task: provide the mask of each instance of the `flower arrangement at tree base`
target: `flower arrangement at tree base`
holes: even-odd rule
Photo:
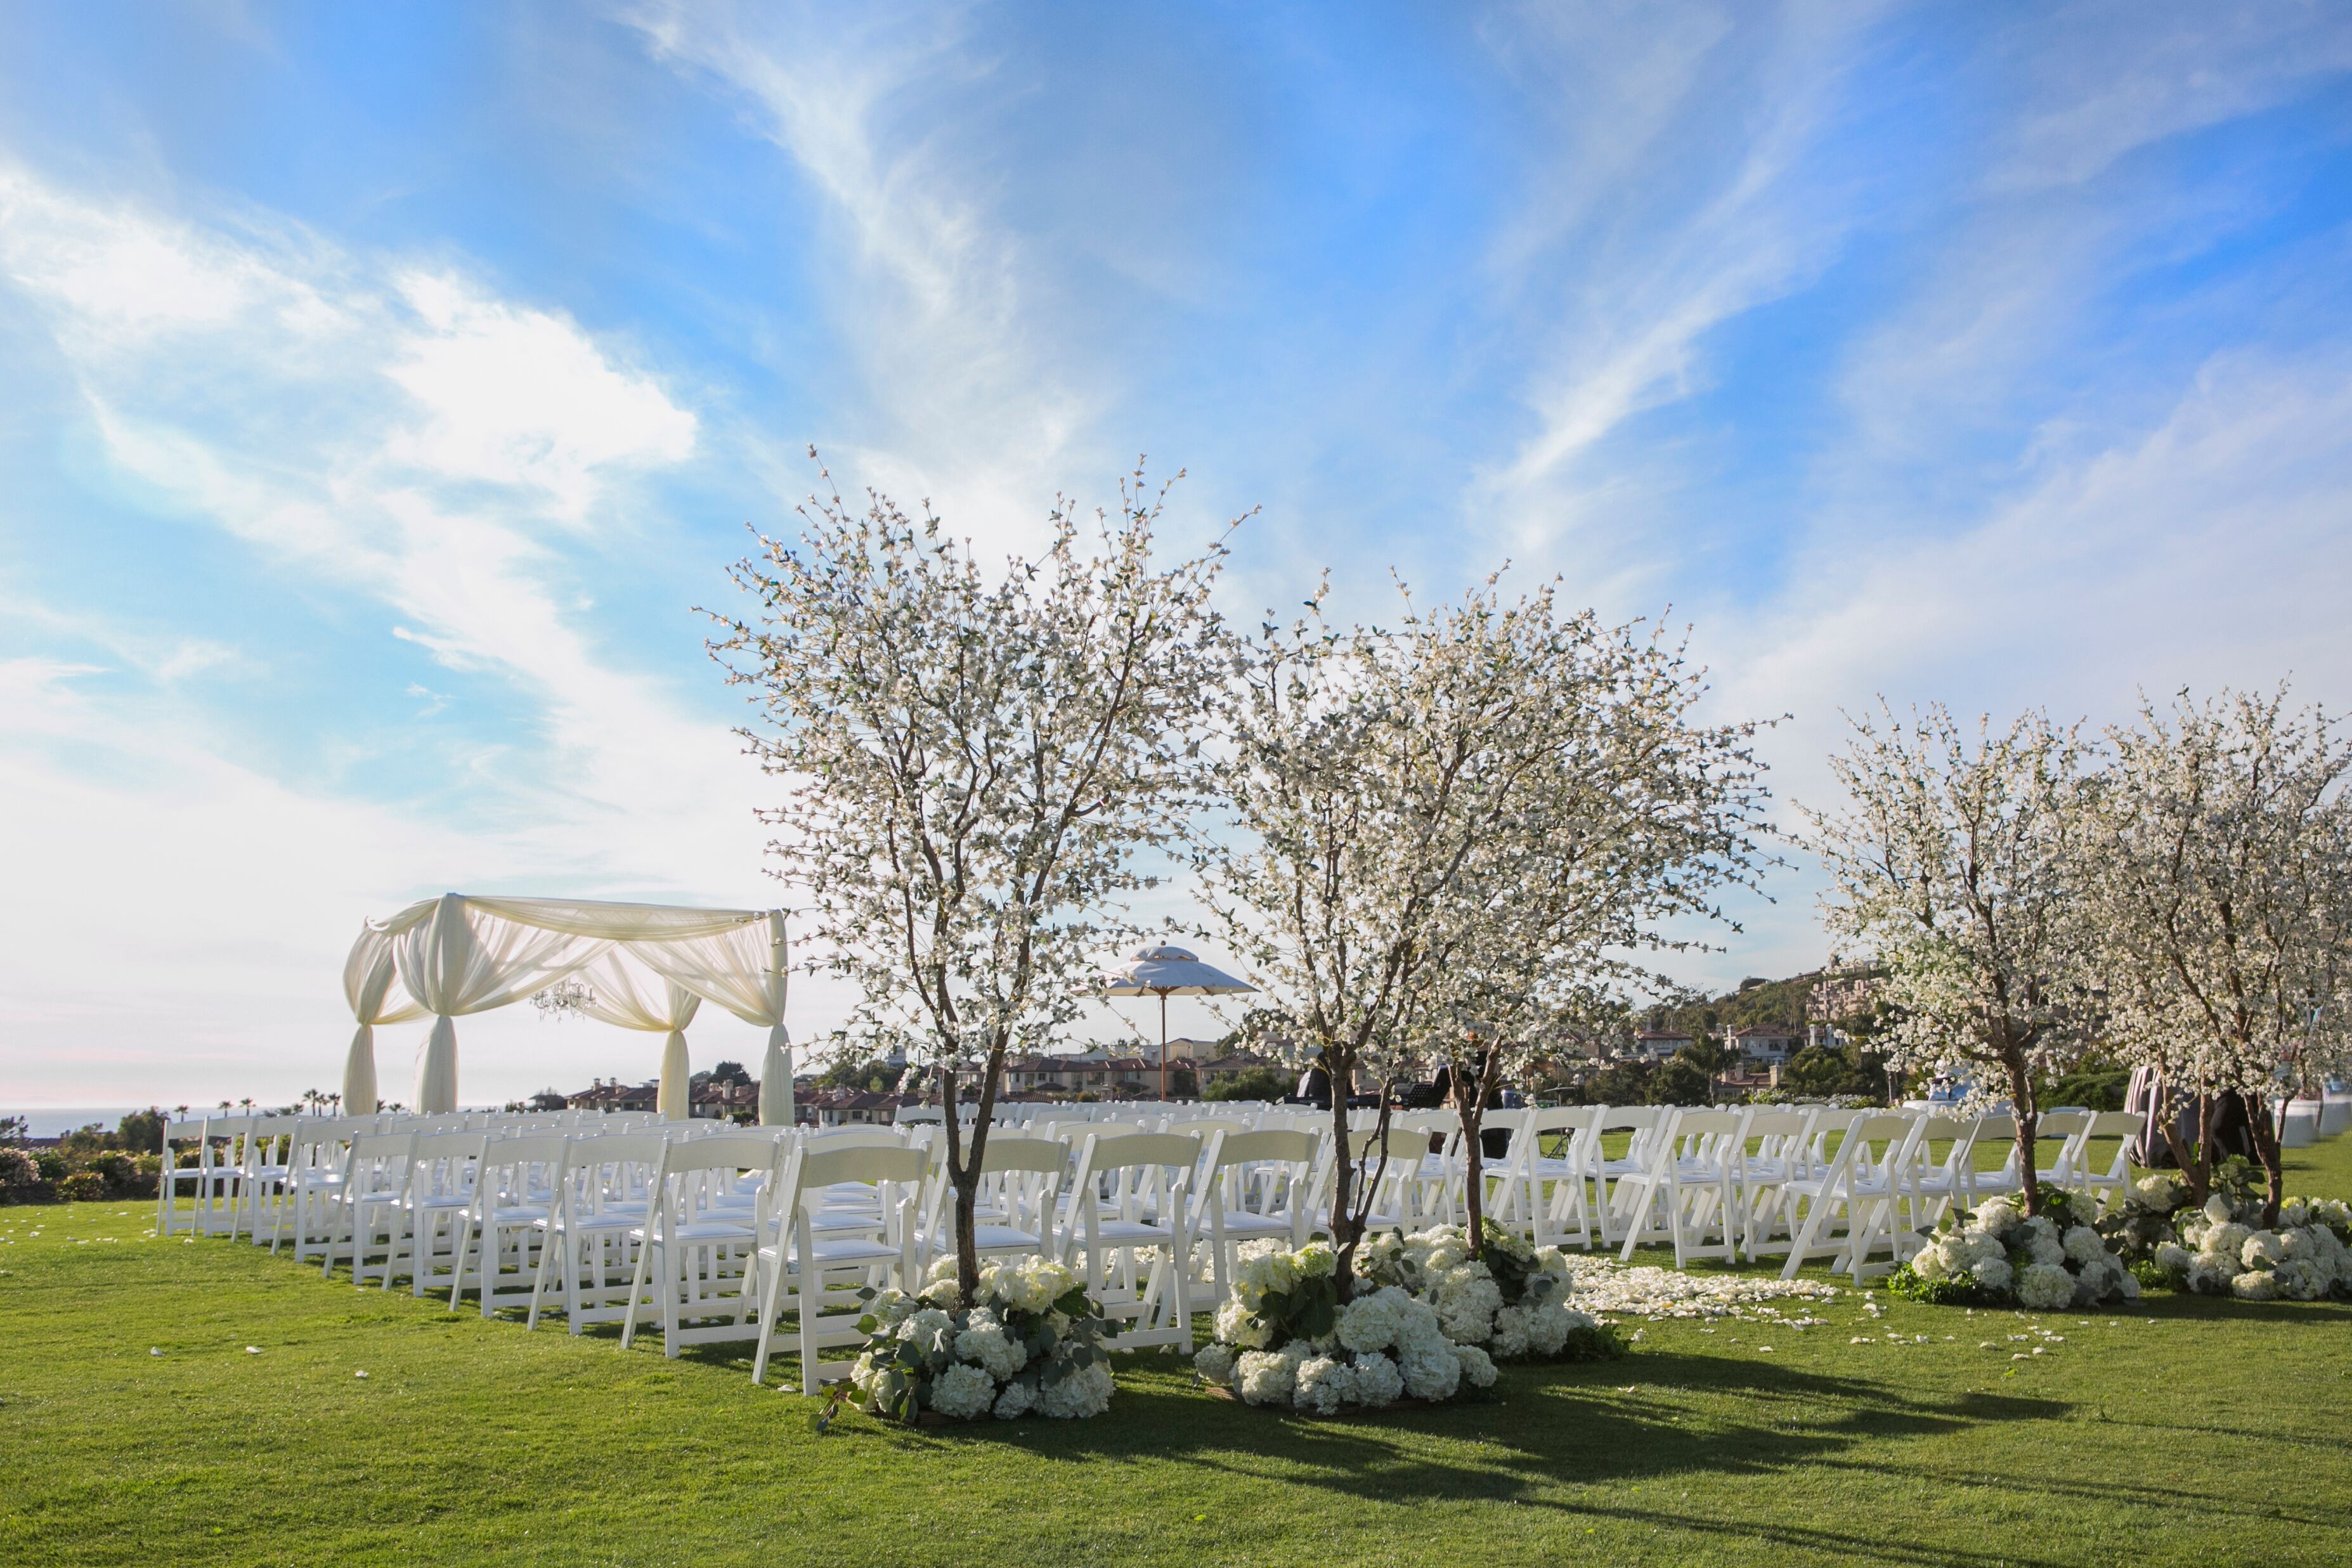
[[[906,1423],[930,1417],[967,1421],[990,1415],[1007,1420],[1032,1414],[1058,1418],[1089,1417],[1107,1410],[1115,1386],[1105,1346],[1117,1331],[1071,1269],[1035,1257],[983,1266],[976,1302],[964,1304],[950,1257],[934,1267],[932,1279],[917,1296],[892,1290],[861,1292],[869,1305],[857,1328],[868,1337],[854,1362],[848,1385],[868,1413]]]
[[[1489,1220],[1483,1222],[1483,1257],[1470,1258],[1465,1228],[1446,1225],[1410,1235],[1390,1230],[1367,1239],[1357,1252],[1356,1268],[1360,1278],[1376,1286],[1393,1286],[1435,1307],[1446,1337],[1456,1343],[1481,1345],[1497,1362],[1533,1359],[1593,1360],[1616,1358],[1628,1353],[1611,1327],[1567,1304],[1573,1287],[1570,1267],[1559,1248],[1538,1249],[1525,1238]]]
[[[2168,1282],[2200,1293],[2229,1294],[2246,1301],[2317,1301],[2333,1295],[2352,1296],[2352,1208],[2340,1200],[2296,1198],[2282,1204],[2275,1228],[2261,1228],[2262,1198],[2238,1199],[2216,1190],[2202,1209],[2189,1209],[2179,1227],[2179,1240],[2161,1243],[2154,1249],[2154,1266]]]
[[[1378,1409],[1407,1401],[1442,1402],[1468,1388],[1487,1388],[1496,1378],[1495,1364],[1483,1348],[1449,1340],[1435,1308],[1393,1284],[1362,1291],[1344,1305],[1337,1301],[1335,1250],[1320,1241],[1295,1250],[1261,1241],[1239,1249],[1235,1270],[1236,1295],[1219,1309],[1215,1318],[1217,1340],[1196,1354],[1193,1365],[1202,1380],[1254,1406],[1276,1406],[1328,1416],[1350,1408]]]
[[[2027,1218],[2019,1205],[2004,1197],[1986,1202],[1960,1222],[1957,1210],[1947,1215],[1936,1237],[1888,1278],[1890,1294],[1937,1304],[2015,1305],[2032,1311],[2092,1308],[2114,1300],[2136,1300],[2142,1285],[2095,1228],[2086,1223],[2070,1195],[2053,1189],[2044,1191],[2044,1214]]]

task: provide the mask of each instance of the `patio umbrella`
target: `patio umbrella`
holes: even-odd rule
[[[1140,949],[1125,966],[1102,977],[1099,994],[1107,998],[1157,996],[1160,1002],[1160,1086],[1162,1101],[1168,1098],[1167,1021],[1166,1004],[1170,996],[1203,996],[1255,993],[1257,988],[1200,960],[1195,954],[1181,947],[1163,946]]]

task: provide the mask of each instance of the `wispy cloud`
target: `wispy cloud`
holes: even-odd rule
[[[887,5],[850,8],[664,3],[625,8],[653,57],[727,95],[803,174],[820,197],[816,267],[834,308],[828,334],[862,394],[833,452],[845,471],[906,499],[938,497],[958,530],[1005,545],[1036,537],[1045,500],[1085,452],[1091,423],[1108,395],[1081,363],[1058,350],[1054,261],[992,210],[988,198],[1013,177],[986,162],[984,135],[952,118],[961,87],[988,77],[1005,93],[1026,90],[1013,64],[985,53],[974,40],[969,7]]]

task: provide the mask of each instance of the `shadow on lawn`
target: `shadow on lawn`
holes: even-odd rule
[[[1498,1397],[1348,1419],[1313,1419],[1247,1407],[1178,1385],[1172,1374],[1123,1378],[1112,1418],[1072,1427],[1036,1422],[909,1432],[862,1422],[836,1428],[836,1438],[925,1447],[1003,1446],[1069,1465],[1180,1464],[1252,1482],[1311,1486],[1377,1504],[1496,1502],[1842,1554],[1916,1563],[2025,1562],[2011,1541],[1981,1554],[1948,1542],[1917,1547],[1865,1531],[1740,1518],[1710,1519],[1676,1507],[1654,1510],[1581,1490],[1682,1477],[1756,1475],[1834,1461],[1877,1440],[1951,1432],[1981,1423],[2064,1419],[2072,1408],[2063,1401],[1967,1392],[1924,1397],[1898,1394],[1874,1383],[1707,1357],[1654,1352],[1606,1365],[1515,1368],[1497,1387]],[[1741,1401],[1727,1416],[1718,1396]]]

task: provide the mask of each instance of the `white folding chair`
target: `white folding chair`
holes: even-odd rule
[[[630,1348],[639,1314],[650,1300],[660,1310],[666,1355],[674,1358],[688,1344],[758,1337],[759,1326],[749,1316],[758,1281],[752,1260],[758,1239],[757,1214],[720,1201],[746,1171],[765,1176],[776,1156],[777,1142],[767,1134],[737,1133],[667,1142],[651,1184],[646,1223],[631,1236],[637,1244],[636,1268],[623,1323],[622,1348]]]
[[[167,1119],[163,1125],[158,1189],[157,1235],[167,1238],[184,1227],[194,1232],[200,1230],[198,1216],[209,1171],[207,1118],[200,1116]],[[193,1199],[191,1210],[184,1216],[177,1206],[184,1192]],[[191,1163],[180,1164],[184,1155]]]
[[[755,1260],[757,1314],[753,1381],[762,1383],[778,1322],[788,1306],[795,1314],[803,1393],[815,1394],[824,1381],[846,1376],[851,1364],[821,1359],[825,1347],[861,1343],[866,1336],[854,1326],[866,1305],[860,1291],[892,1283],[909,1291],[917,1287],[917,1221],[930,1164],[925,1150],[908,1146],[853,1145],[822,1150],[779,1145],[762,1207]],[[876,1232],[862,1235],[818,1229],[814,1215],[833,1190],[849,1184],[871,1186],[881,1221]]]
[[[502,1307],[530,1307],[538,1275],[538,1252],[545,1235],[569,1140],[560,1131],[490,1137],[483,1148],[473,1188],[473,1201],[464,1215],[449,1311],[457,1311],[468,1283],[475,1287],[481,1316],[488,1319]]]
[[[399,1273],[408,1273],[415,1298],[445,1285],[455,1291],[460,1249],[473,1197],[476,1171],[488,1135],[486,1132],[466,1131],[425,1134],[413,1141],[404,1192],[395,1217],[397,1226],[383,1283],[388,1291]]]
[[[1236,1248],[1246,1240],[1275,1239],[1295,1249],[1308,1239],[1312,1184],[1321,1139],[1317,1133],[1271,1129],[1253,1132],[1216,1132],[1203,1147],[1202,1201],[1214,1301],[1222,1301],[1231,1291]]]
[[[314,1119],[302,1122],[292,1137],[281,1221],[273,1230],[272,1250],[276,1251],[282,1234],[290,1233],[293,1260],[299,1263],[331,1252],[338,1229],[341,1193],[351,1139],[373,1129],[373,1119]]]
[[[1789,1244],[1771,1239],[1781,1225],[1787,1185],[1791,1179],[1803,1179],[1815,1173],[1810,1147],[1819,1108],[1786,1110],[1753,1108],[1747,1121],[1736,1172],[1745,1237],[1745,1252],[1751,1262],[1786,1251]]]
[[[1066,1259],[1073,1261],[1083,1253],[1086,1284],[1108,1316],[1134,1325],[1119,1333],[1110,1348],[1124,1350],[1165,1343],[1179,1344],[1189,1354],[1193,1345],[1187,1277],[1192,1246],[1192,1192],[1202,1147],[1196,1138],[1173,1134],[1136,1133],[1114,1137],[1088,1136],[1081,1149],[1070,1190],[1071,1218],[1061,1239]],[[1139,1253],[1154,1253],[1147,1273],[1139,1263]]]
[[[1744,1146],[1745,1112],[1674,1108],[1645,1148],[1641,1169],[1621,1180],[1619,1206],[1627,1218],[1620,1260],[1630,1262],[1637,1248],[1655,1235],[1663,1235],[1674,1247],[1677,1270],[1697,1257],[1737,1261],[1738,1231],[1734,1201],[1734,1160]]]
[[[2104,1112],[2095,1113],[2081,1137],[2073,1186],[2098,1201],[2126,1189],[2132,1182],[2130,1155],[2132,1145],[2145,1132],[2147,1117],[2137,1112]],[[2092,1142],[2111,1138],[2119,1140],[2112,1160],[2104,1170],[2096,1166],[2089,1147]]]
[[[627,1315],[630,1285],[635,1276],[636,1248],[633,1237],[646,1223],[648,1187],[667,1144],[659,1133],[615,1132],[570,1137],[554,1179],[549,1216],[537,1223],[543,1230],[526,1327],[534,1329],[543,1311],[551,1281],[558,1285],[570,1333],[579,1335],[593,1323],[617,1322]]]
[[[1793,1236],[1782,1278],[1792,1279],[1811,1256],[1832,1252],[1832,1271],[1849,1271],[1858,1284],[1867,1276],[1889,1271],[1908,1254],[1896,1221],[1899,1175],[1912,1158],[1925,1121],[1913,1116],[1863,1113],[1853,1117],[1820,1176],[1786,1182]],[[1883,1245],[1892,1254],[1887,1263],[1873,1265],[1869,1259]],[[1843,1235],[1834,1235],[1835,1222],[1842,1218],[1846,1227]]]
[[[1033,1256],[1059,1258],[1055,1219],[1062,1201],[1062,1181],[1070,1167],[1072,1153],[1060,1140],[1019,1136],[1000,1131],[992,1133],[982,1152],[973,1224],[974,1250],[982,1257]],[[943,1157],[933,1163],[916,1242],[919,1266],[957,1254],[953,1185]]]
[[[380,1254],[387,1290],[397,1239],[404,1220],[401,1211],[415,1134],[401,1133],[356,1134],[346,1147],[343,1178],[336,1196],[334,1234],[329,1235],[321,1278],[331,1272],[336,1240],[347,1242],[351,1277],[355,1289],[366,1286],[372,1258]]]

